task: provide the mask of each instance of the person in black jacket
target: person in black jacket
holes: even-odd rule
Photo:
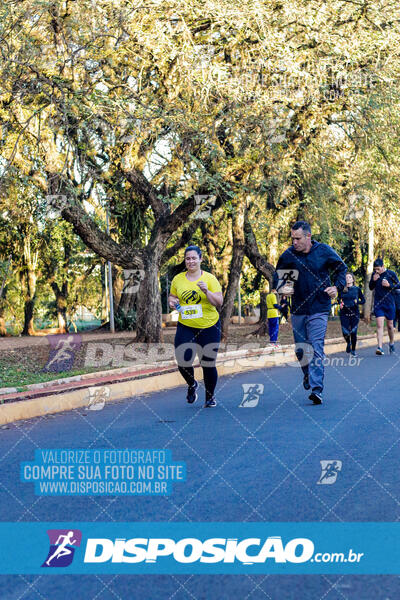
[[[360,288],[356,286],[353,274],[349,272],[346,275],[346,285],[343,290],[339,295],[340,315],[341,326],[343,335],[347,343],[346,352],[356,356],[357,331],[360,318],[359,311],[359,305],[365,304],[365,298]]]
[[[386,317],[389,339],[389,351],[391,354],[395,351],[394,342],[394,329],[393,322],[396,312],[396,308],[393,291],[400,288],[400,283],[395,272],[385,268],[382,258],[379,258],[374,261],[374,272],[369,283],[369,290],[375,290],[374,299],[374,312],[377,324],[377,334],[378,346],[376,352],[377,355],[383,355],[383,341],[384,321]]]
[[[280,303],[281,321],[283,317],[287,323],[289,320],[289,301],[287,295],[282,295]]]
[[[393,292],[396,309],[395,319],[393,320],[394,328],[398,327],[398,331],[400,332],[400,289],[397,289],[393,291]]]
[[[328,245],[312,240],[310,225],[304,221],[297,221],[291,229],[292,246],[285,251],[278,260],[273,286],[280,293],[292,296],[292,325],[297,357],[302,368],[303,374],[303,385],[306,390],[311,390],[309,398],[315,404],[322,404],[322,399],[324,372],[324,342],[326,333],[328,318],[331,308],[331,299],[336,297],[337,293],[342,291],[345,285],[345,274],[348,268],[336,252]],[[331,272],[333,276],[334,285],[332,285],[330,277]]]

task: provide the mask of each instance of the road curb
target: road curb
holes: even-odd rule
[[[102,388],[109,388],[109,395],[101,397],[101,402],[106,403],[120,400],[131,397],[136,398],[144,394],[165,390],[185,385],[174,361],[165,361],[169,364],[158,365],[157,371],[149,369],[150,373],[144,375],[137,371],[133,373],[126,372],[127,379],[114,382],[109,380],[110,372],[91,374],[92,379],[80,380],[81,387],[69,390],[60,390],[56,394],[52,388],[47,395],[26,399],[22,398],[5,396],[1,397],[0,414],[0,426],[12,422],[85,407],[89,410],[99,410],[100,403],[92,403],[93,397],[91,390],[96,389],[100,393]],[[294,351],[294,345],[289,345],[275,350],[268,348],[260,348],[253,350],[228,352],[218,357],[217,363],[219,376],[291,364],[298,366]],[[326,343],[325,354],[329,355],[344,351],[344,339],[336,338]],[[376,345],[376,336],[366,336],[358,341],[358,348],[372,347]],[[202,381],[202,369],[195,364],[195,375],[197,380]],[[396,334],[395,340],[400,340],[400,334]],[[117,369],[122,376],[124,369]],[[36,389],[37,393],[47,391]],[[164,370],[159,371],[161,366]]]

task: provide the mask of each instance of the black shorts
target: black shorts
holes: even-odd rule
[[[221,328],[219,320],[213,326],[206,328],[198,328],[190,327],[178,322],[177,327],[176,334],[174,342],[176,358],[179,366],[188,366],[192,364],[196,354],[198,355],[201,364],[207,366],[215,366],[218,351],[221,338]]]

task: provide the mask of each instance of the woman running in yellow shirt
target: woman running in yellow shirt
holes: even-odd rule
[[[186,248],[184,257],[187,270],[175,276],[171,283],[169,302],[170,307],[179,311],[179,317],[175,339],[175,354],[180,372],[188,385],[187,402],[191,404],[197,400],[197,393],[198,383],[194,377],[193,362],[197,351],[202,368],[206,393],[204,407],[216,407],[214,393],[218,377],[216,366],[216,359],[221,337],[219,314],[216,307],[222,307],[223,299],[221,287],[217,279],[210,273],[201,270],[202,253],[198,246],[192,245]]]

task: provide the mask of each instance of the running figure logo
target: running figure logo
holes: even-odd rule
[[[110,388],[105,386],[97,387],[89,387],[88,409],[96,411],[101,410],[104,408],[106,402],[110,397]]]
[[[50,542],[50,546],[47,558],[41,566],[44,567],[65,567],[70,565],[73,561],[75,549],[81,545],[82,533],[80,530],[56,530],[48,530],[47,532]]]
[[[294,285],[298,279],[299,275],[299,271],[295,269],[278,269],[277,273],[279,280],[277,287],[277,291],[283,294],[292,294],[294,289]]]
[[[330,460],[332,461],[324,460],[320,460],[321,470],[321,475],[319,480],[316,484],[329,484],[327,485],[333,484],[336,482],[338,474],[342,468],[342,461],[336,460]]]
[[[73,366],[76,354],[80,349],[82,338],[78,333],[74,335],[51,335],[47,336],[50,347],[50,354],[47,362],[43,369],[44,372],[55,372],[70,371]]]
[[[210,217],[212,208],[213,208],[216,202],[216,196],[208,195],[195,195],[196,209],[196,218],[199,219],[206,220]]]
[[[123,275],[124,281],[122,293],[127,294],[135,294],[139,291],[141,281],[145,278],[145,271],[142,269],[123,269]]]
[[[249,408],[257,406],[259,401],[260,395],[263,394],[264,389],[264,385],[259,383],[254,384],[242,384],[243,392],[243,397],[242,401],[239,405],[239,407],[245,407]]]

